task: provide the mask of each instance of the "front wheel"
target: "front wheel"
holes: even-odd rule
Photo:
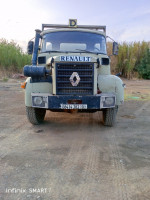
[[[115,108],[108,108],[103,110],[103,121],[105,126],[113,126],[115,124],[117,112],[118,110],[118,106],[113,107]]]
[[[46,110],[45,109],[37,108],[30,107],[26,107],[26,111],[27,117],[30,123],[33,123],[31,124],[37,125],[41,123],[42,122],[43,122],[46,112]]]

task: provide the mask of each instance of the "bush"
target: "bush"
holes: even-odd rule
[[[141,61],[138,67],[137,66],[137,70],[141,78],[148,79],[150,79],[150,49],[147,49],[145,53],[145,54],[141,60]]]
[[[139,73],[138,67],[148,48],[150,44],[149,42],[144,42],[133,42],[129,43],[125,42],[119,44],[119,52],[118,56],[111,56],[111,70],[113,74],[120,72],[121,72],[123,77],[128,78],[138,77],[138,73]],[[111,51],[112,47],[112,43],[108,41],[107,46],[108,55],[111,55],[112,53]]]
[[[1,39],[0,42],[0,67],[3,71],[4,70],[21,71],[24,66],[24,65],[32,63],[31,62],[31,56],[27,55],[28,54],[23,53],[22,49],[14,42],[13,41],[9,42],[4,39]]]

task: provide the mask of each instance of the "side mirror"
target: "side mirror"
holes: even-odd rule
[[[33,41],[29,41],[28,43],[27,50],[28,55],[31,55],[33,53],[33,49],[34,43]]]
[[[113,55],[118,55],[118,53],[119,47],[117,42],[113,42]]]

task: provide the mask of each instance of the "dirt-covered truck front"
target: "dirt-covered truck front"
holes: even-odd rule
[[[114,75],[111,75],[110,68],[110,59],[107,54],[106,45],[106,26],[97,26],[77,25],[76,20],[70,20],[69,25],[62,25],[42,24],[42,31],[36,29],[35,41],[29,41],[28,46],[28,53],[32,55],[32,66],[24,66],[24,74],[27,78],[25,84],[25,102],[27,117],[32,124],[38,124],[43,121],[47,110],[56,112],[65,111],[71,112],[75,110],[79,112],[91,112],[102,111],[104,125],[109,126],[113,126],[115,122],[118,106],[122,104],[124,100],[124,86],[122,80],[118,77]],[[115,41],[113,44],[113,54],[117,56],[118,50],[118,45]]]

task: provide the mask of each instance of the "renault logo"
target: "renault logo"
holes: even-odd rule
[[[72,86],[77,86],[79,84],[80,80],[79,74],[77,72],[73,72],[70,78],[70,83],[71,81]]]

